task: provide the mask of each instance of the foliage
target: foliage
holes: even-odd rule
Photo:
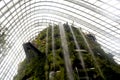
[[[3,53],[2,55],[2,51],[5,50],[6,46],[5,47],[6,40],[5,40],[7,28],[4,28],[0,26],[0,56],[2,57],[6,55],[6,54]]]
[[[38,80],[51,79],[50,75],[53,71],[52,79],[53,77],[53,80],[68,80],[67,77],[65,66],[63,58],[63,51],[62,51],[60,35],[59,27],[58,25],[54,25],[53,27],[54,31],[54,40],[55,38],[54,44],[54,48],[55,56],[53,55],[52,48],[52,25],[49,25],[49,27],[40,32],[40,33],[33,42],[33,43],[42,53],[42,54],[46,55],[46,59],[44,56],[39,58],[40,57],[36,57],[32,59],[29,63],[25,60],[22,62],[18,71],[18,76],[17,74],[14,78],[14,80],[23,80],[23,78],[27,76],[27,79],[32,80]],[[117,80],[120,79],[119,74],[120,76],[120,70],[119,68],[120,66],[116,64],[114,64],[110,62],[108,57],[96,40],[93,40],[87,36],[88,35],[83,33],[87,40],[90,46],[90,47],[94,53],[94,58],[93,57],[89,51],[87,46],[83,38],[78,29],[73,26],[71,26],[72,29],[74,33],[80,49],[87,51],[85,52],[81,52],[85,65],[86,70],[90,80]],[[70,30],[70,28],[68,24],[64,24],[65,33],[67,40],[70,55],[70,59],[72,63],[72,66],[75,80],[79,80],[79,77],[85,77],[85,73],[83,68],[82,65],[81,61],[78,56],[78,52],[75,50],[77,49],[75,44],[73,36]],[[96,66],[97,65],[100,67],[101,71],[104,76],[104,79],[102,77]],[[94,59],[95,58],[97,62],[96,64],[94,60]],[[48,47],[48,49],[46,46],[47,43]],[[47,48],[47,52],[46,49],[46,47]],[[47,36],[48,33],[48,37]],[[47,40],[48,39],[48,42]]]
[[[34,80],[41,80],[39,79],[44,80],[45,80],[45,76],[44,73],[45,75],[44,71],[45,73],[44,67],[45,63],[45,59],[44,58],[46,57],[34,57],[36,58],[31,58],[33,59],[29,61],[31,62],[26,61],[28,60],[26,59],[20,64],[18,72],[18,76],[17,74],[14,78],[14,80],[27,80],[25,79]]]

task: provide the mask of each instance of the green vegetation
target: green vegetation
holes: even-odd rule
[[[6,33],[5,33],[7,30],[7,28],[2,28],[0,25],[0,55],[5,48],[5,47],[6,39],[5,41]],[[2,55],[4,55],[3,53]]]
[[[25,80],[29,78],[29,80],[41,80],[39,79],[44,80],[45,76],[44,75],[45,70],[44,72],[44,63],[45,65],[44,61],[44,57],[35,57],[37,58],[32,58],[32,60],[28,63],[26,59],[18,66],[20,66],[18,72],[20,73],[18,75],[14,77],[14,80]]]
[[[20,62],[18,73],[14,78],[14,80],[53,80],[68,80],[67,73],[66,75],[66,70],[64,62],[63,53],[61,43],[59,27],[58,25],[54,25],[54,40],[55,38],[54,45],[55,58],[52,52],[52,27],[50,24],[49,27],[40,32],[40,33],[32,43],[41,51],[42,56],[35,57],[30,60],[30,62],[27,62],[26,58],[21,64]],[[94,53],[97,63],[96,64],[93,58],[93,57],[89,51],[89,50],[83,38],[78,29],[72,26],[73,27],[71,27],[74,33],[79,46],[82,51],[81,51],[83,59],[85,63],[85,67],[89,78],[89,80],[116,80],[120,79],[120,66],[110,61],[111,58],[108,57],[106,53],[102,50],[100,45],[98,44],[96,40],[88,36],[88,34],[83,33],[89,43],[90,47]],[[78,56],[78,52],[75,44],[73,36],[70,30],[70,28],[68,24],[64,24],[64,27],[67,40],[68,48],[69,48],[70,58],[72,65],[73,72],[74,78],[75,80],[79,80],[79,78],[84,78],[86,77],[85,72],[83,68],[80,60]],[[98,65],[99,66],[104,77],[104,79],[101,75],[96,65]],[[84,80],[86,79],[82,79]]]

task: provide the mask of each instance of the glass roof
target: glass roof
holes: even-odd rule
[[[120,13],[120,1],[118,0],[0,0],[0,27],[3,27],[8,28],[6,40],[6,44],[7,48],[0,55],[0,80],[12,80],[13,76],[17,73],[17,69],[18,63],[22,61],[25,57],[24,51],[21,45],[25,42],[33,40],[38,33],[43,29],[50,23],[56,24],[68,22],[68,23],[72,24],[74,20],[74,25],[77,27],[81,27],[84,31],[94,33],[97,39],[97,40],[101,45],[106,52],[111,53],[113,54],[116,62],[120,63]],[[2,54],[4,53],[5,55]]]

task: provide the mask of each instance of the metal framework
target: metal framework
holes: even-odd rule
[[[0,0],[0,27],[3,27],[8,28],[6,40],[6,46],[8,46],[0,55],[0,80],[12,80],[13,76],[17,73],[17,69],[18,63],[22,61],[25,57],[25,54],[22,45],[25,42],[33,40],[38,33],[46,27],[49,23],[56,24],[68,22],[70,24],[74,22],[75,27],[81,27],[84,31],[94,33],[97,39],[97,40],[101,45],[105,51],[113,54],[115,59],[115,61],[120,62],[119,58],[120,58],[120,8],[120,1],[118,0]]]

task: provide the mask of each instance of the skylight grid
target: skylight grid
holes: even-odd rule
[[[103,47],[109,50],[112,50],[109,52],[113,52],[114,56],[116,52],[118,55],[120,51],[119,48],[120,47],[116,40],[116,39],[119,40],[120,38],[120,26],[119,22],[120,16],[119,17],[120,11],[120,2],[116,0],[110,0],[112,1],[106,0],[68,0],[62,1],[64,0],[59,1],[53,0],[35,0],[37,1],[31,0],[2,0],[4,1],[0,1],[0,9],[1,7],[0,14],[0,24],[8,28],[8,32],[7,33],[11,36],[7,36],[6,38],[8,43],[7,45],[9,46],[10,44],[11,48],[6,50],[5,53],[9,53],[8,54],[3,60],[0,65],[1,69],[0,70],[1,74],[0,75],[0,79],[5,80],[9,79],[12,80],[12,77],[16,74],[17,64],[22,61],[25,56],[23,53],[24,52],[21,44],[30,40],[32,40],[32,38],[38,34],[38,32],[45,28],[43,25],[46,24],[46,25],[51,22],[52,23],[56,23],[60,22],[64,23],[66,21],[67,23],[67,21],[71,23],[79,24],[79,27],[81,27],[86,30],[95,34],[98,40]],[[76,2],[80,2],[81,3],[76,3]],[[36,24],[39,23],[40,23],[41,21],[41,24]],[[34,25],[36,26],[34,29]],[[11,67],[11,68],[9,67],[10,65]],[[15,63],[14,61],[15,59]]]

